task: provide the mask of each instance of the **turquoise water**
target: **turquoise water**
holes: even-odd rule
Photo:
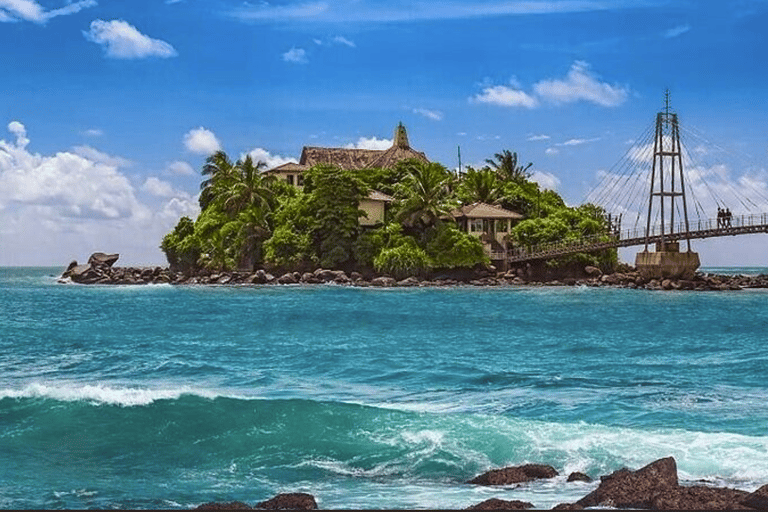
[[[188,508],[213,500],[257,502],[281,492],[301,491],[315,494],[321,508],[463,508],[492,497],[530,501],[540,509],[580,498],[597,484],[565,483],[568,472],[581,471],[595,477],[623,467],[638,467],[668,454],[676,457],[681,478],[752,490],[768,482],[768,290],[702,293],[596,288],[526,288],[367,289],[332,286],[238,287],[93,287],[56,284],[57,269],[0,269],[0,455],[0,508]],[[537,461],[555,466],[563,477],[516,488],[488,489],[463,484],[484,469]],[[762,269],[736,269],[733,273],[760,273]]]

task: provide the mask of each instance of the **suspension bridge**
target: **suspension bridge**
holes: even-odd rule
[[[686,241],[688,254],[692,254],[690,240],[763,233],[768,233],[768,194],[762,182],[745,174],[734,181],[729,178],[726,167],[721,163],[701,163],[709,158],[721,156],[728,152],[693,129],[682,129],[676,113],[672,113],[667,90],[664,109],[656,115],[656,121],[630,147],[620,161],[602,175],[601,181],[588,195],[587,202],[599,206],[606,212],[617,212],[605,217],[607,229],[602,233],[528,246],[510,247],[507,253],[507,261],[513,264],[562,257],[577,253],[587,253],[633,246],[644,246],[643,253],[648,253],[649,247],[654,246],[657,252],[678,253],[681,242]],[[621,224],[627,220],[635,222],[630,229],[622,229]],[[711,215],[717,209],[717,217]]]

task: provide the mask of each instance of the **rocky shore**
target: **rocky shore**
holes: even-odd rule
[[[636,289],[663,290],[729,291],[750,288],[768,288],[768,275],[750,276],[728,276],[697,273],[693,279],[648,279],[630,267],[624,267],[622,271],[604,274],[599,268],[589,266],[573,271],[566,277],[546,279],[527,268],[516,268],[503,273],[488,269],[437,274],[429,278],[411,277],[399,280],[387,275],[364,275],[358,272],[347,273],[341,270],[317,269],[312,272],[282,272],[274,274],[264,270],[251,272],[239,271],[216,272],[202,271],[192,276],[163,267],[115,267],[119,254],[93,253],[86,264],[80,265],[75,261],[71,262],[59,281],[83,284],[132,285],[149,284],[198,285],[278,285],[301,284],[332,284],[365,287],[433,287],[462,285],[481,286],[564,286],[615,287]]]
[[[581,510],[587,508],[632,509],[655,510],[768,510],[768,484],[751,493],[735,489],[700,485],[684,486],[679,484],[676,461],[673,457],[667,457],[653,462],[637,470],[622,469],[601,477],[599,485],[591,492],[574,503],[564,503],[556,506],[551,510]],[[476,485],[516,487],[538,480],[555,478],[559,475],[556,469],[544,464],[528,464],[524,465],[491,470],[466,483]],[[305,493],[290,493],[280,495],[251,507],[243,502],[219,503],[207,503],[197,508],[204,510],[247,509],[282,509],[305,510],[318,508],[315,497]],[[529,502],[492,498],[470,506],[467,510],[525,510],[536,509],[535,505]],[[580,473],[572,473],[567,481],[591,481],[588,476]]]

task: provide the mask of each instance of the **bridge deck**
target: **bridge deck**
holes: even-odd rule
[[[655,244],[662,241],[661,226],[655,226],[646,238],[644,230],[632,230],[614,236],[607,240],[606,234],[601,237],[594,237],[535,246],[529,249],[521,248],[516,248],[509,251],[508,258],[509,263],[515,263],[559,257],[581,252],[594,252],[607,249],[626,247],[649,244]],[[691,232],[685,233],[685,226],[679,224],[673,229],[669,226],[665,226],[663,238],[666,242],[688,239],[700,239],[758,233],[768,233],[768,214],[733,217],[730,227],[719,227],[715,219],[690,222]]]

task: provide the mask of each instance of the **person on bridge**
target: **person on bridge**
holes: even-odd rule
[[[718,207],[717,218],[717,228],[719,229],[723,227],[724,227],[724,210],[720,207]]]
[[[732,227],[732,214],[730,210],[731,209],[726,208],[724,215],[725,225],[725,227],[729,227],[728,228]]]

